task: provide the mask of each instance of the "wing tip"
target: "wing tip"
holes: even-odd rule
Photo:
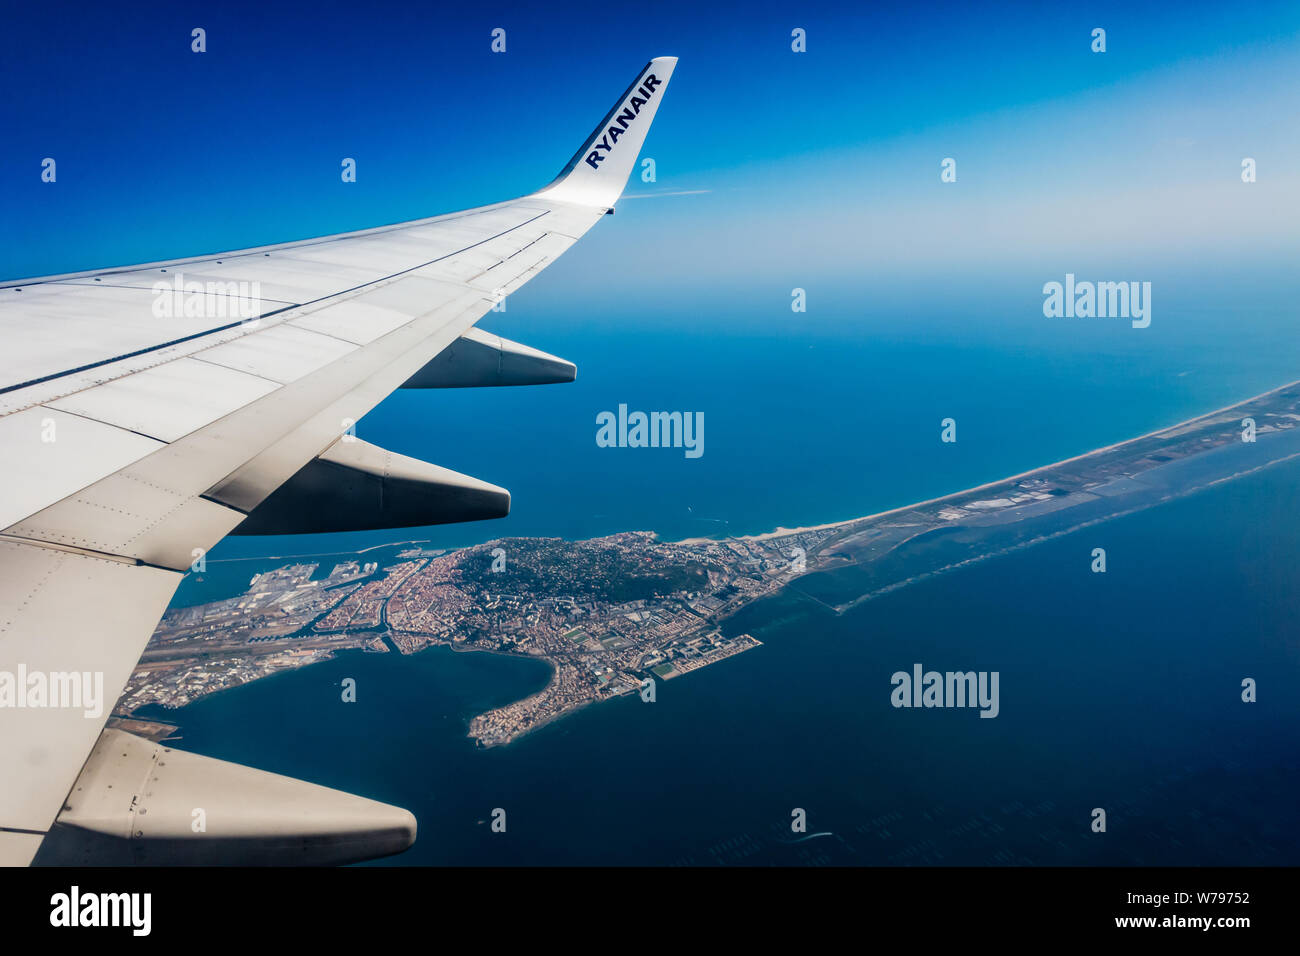
[[[595,129],[554,180],[536,194],[592,207],[611,207],[621,194],[641,149],[678,61],[676,56],[658,56],[646,63]]]

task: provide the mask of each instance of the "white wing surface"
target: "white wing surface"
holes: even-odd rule
[[[103,728],[111,710],[183,574],[196,558],[228,534],[407,526],[504,514],[510,501],[503,489],[351,439],[351,427],[397,387],[527,384],[572,380],[571,364],[473,328],[494,303],[529,281],[610,211],[625,185],[677,61],[659,57],[646,66],[556,181],[530,197],[366,231],[194,258],[0,284],[0,447],[4,455],[0,538],[0,863],[27,864],[52,832],[63,833],[59,860],[100,861],[100,851],[146,862],[223,862],[266,857],[266,845],[292,848],[288,862],[334,862],[403,849],[414,837],[414,819],[405,811],[305,784],[286,789],[244,768],[170,751]],[[180,839],[197,790],[233,800],[245,822],[211,838]],[[262,805],[233,799],[236,793],[260,794]]]

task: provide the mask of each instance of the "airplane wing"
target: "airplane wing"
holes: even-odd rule
[[[415,818],[400,808],[156,745],[104,724],[185,571],[229,533],[287,533],[412,526],[503,515],[510,495],[493,485],[369,445],[353,436],[354,424],[396,388],[528,384],[573,380],[571,363],[474,328],[495,303],[534,277],[605,215],[622,193],[677,61],[666,57],[649,62],[554,182],[530,196],[461,212],[346,234],[201,257],[0,284],[0,447],[4,451],[0,536],[0,863],[187,862],[344,862],[403,850],[414,840]]]

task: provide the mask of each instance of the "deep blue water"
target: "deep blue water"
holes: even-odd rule
[[[470,715],[533,691],[547,676],[540,662],[435,649],[408,658],[356,654],[209,697],[179,712],[185,747],[411,807],[421,824],[419,841],[394,863],[1138,863],[1300,863],[1294,796],[1300,776],[1300,639],[1300,590],[1293,586],[1300,548],[1293,501],[1300,465],[1290,463],[1154,509],[904,588],[837,618],[792,594],[750,607],[731,626],[755,632],[765,646],[661,686],[657,703],[626,699],[591,707],[500,749],[477,750],[463,734]],[[918,661],[939,670],[999,671],[1002,714],[982,720],[972,710],[896,710],[889,705],[889,675]],[[805,808],[814,838],[791,844],[790,813]],[[485,822],[497,806],[507,810],[507,833],[493,835]],[[1090,573],[1090,551],[1099,545],[1108,551],[1108,573]],[[357,678],[359,702],[339,703],[339,680]],[[1108,810],[1108,832],[1089,831],[1094,807]],[[1258,681],[1258,703],[1239,699],[1244,676]]]
[[[1293,796],[1297,784],[1298,532],[1294,523],[1297,465],[1287,465],[1157,509],[900,590],[836,619],[794,593],[751,608],[732,624],[763,639],[764,647],[662,686],[655,705],[629,698],[589,708],[503,748],[478,751],[464,735],[470,716],[535,691],[547,677],[540,662],[433,649],[412,657],[354,654],[207,698],[179,712],[184,747],[395,802],[416,812],[422,835],[401,863],[770,862],[1300,863]],[[894,287],[889,301],[863,301],[853,281],[819,288],[816,311],[792,319],[782,281],[683,300],[674,288],[637,303],[583,302],[568,257],[483,326],[577,361],[579,381],[566,386],[397,393],[359,424],[361,438],[511,487],[515,511],[500,522],[398,532],[224,541],[213,553],[204,582],[186,581],[177,600],[188,602],[238,594],[254,571],[286,562],[262,557],[339,552],[415,537],[448,546],[508,535],[584,536],[649,528],[669,538],[742,533],[848,518],[974,485],[1165,426],[1297,378],[1290,309],[1168,306],[1145,331],[1107,323],[1053,324],[1027,308],[1015,283],[939,309],[949,290],[928,290],[937,311],[919,314]],[[999,670],[1002,714],[991,721],[967,711],[893,710],[888,676],[917,662],[939,670]],[[705,412],[705,455],[692,461],[679,450],[597,448],[595,415],[618,407]],[[790,812],[805,808],[814,838],[791,844]],[[359,680],[360,702],[340,704],[337,684],[346,675]],[[495,807],[507,809],[508,833],[494,836],[485,822]],[[1239,702],[1241,678],[1259,680],[1259,703]],[[1110,572],[1090,574],[1089,553],[1107,547]],[[958,443],[939,443],[939,421],[957,419]],[[1108,833],[1090,833],[1092,808],[1108,809]],[[711,318],[697,325],[683,319],[692,307]]]
[[[763,639],[764,647],[661,686],[655,705],[629,698],[589,708],[503,748],[478,751],[464,735],[470,716],[535,691],[547,678],[540,662],[433,649],[411,657],[356,654],[216,695],[173,714],[183,725],[181,746],[398,803],[417,813],[422,835],[400,863],[757,862],[1299,863],[1296,785],[1300,535],[1294,522],[1297,465],[1285,465],[1169,505],[909,587],[836,619],[794,593],[750,608],[732,624]],[[185,603],[238,594],[254,571],[286,562],[266,555],[332,554],[414,537],[452,546],[510,534],[582,537],[642,527],[668,536],[741,533],[848,518],[988,481],[1189,418],[1297,378],[1289,309],[1168,308],[1146,331],[1099,323],[1050,324],[1003,289],[933,319],[897,301],[861,301],[852,282],[820,292],[817,311],[793,320],[779,282],[690,300],[710,322],[691,325],[677,289],[631,304],[573,301],[567,256],[549,272],[557,281],[526,288],[483,326],[578,361],[579,381],[562,387],[397,393],[360,423],[361,438],[510,486],[515,510],[505,521],[399,532],[225,541],[213,551],[205,581],[187,580],[177,598]],[[891,709],[889,675],[918,661],[939,670],[999,670],[1002,714]],[[691,461],[678,450],[598,449],[594,416],[623,402],[635,409],[705,411],[705,456]],[[807,809],[812,839],[790,844],[790,812]],[[359,680],[360,702],[340,704],[337,684],[346,675]],[[495,807],[507,809],[508,833],[494,836],[485,822]],[[1110,572],[1090,574],[1089,553],[1106,546]],[[939,421],[957,418],[958,444],[939,443]],[[1239,702],[1242,677],[1259,681],[1259,703]],[[1108,833],[1089,832],[1092,808],[1108,809]]]

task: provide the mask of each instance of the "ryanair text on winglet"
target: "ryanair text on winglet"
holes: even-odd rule
[[[594,169],[610,154],[618,139],[626,133],[629,123],[633,122],[652,97],[656,87],[662,85],[654,74],[648,74],[634,92],[627,104],[620,113],[616,115],[601,139],[593,142],[593,150],[585,157],[585,162]]]

